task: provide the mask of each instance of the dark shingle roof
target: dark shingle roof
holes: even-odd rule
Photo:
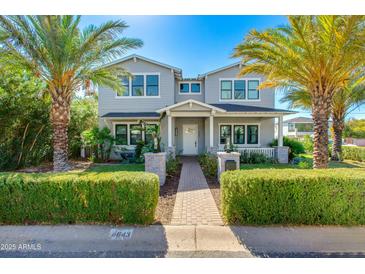
[[[211,105],[225,110],[228,112],[270,112],[289,113],[295,113],[295,112],[287,110],[271,108],[262,107],[254,106],[243,105],[229,104],[223,103],[221,104],[209,104]]]
[[[107,117],[115,118],[113,117],[122,118],[135,118],[148,117],[152,117],[152,118],[156,117],[156,118],[160,117],[160,114],[155,112],[110,112],[100,117],[106,118]]]

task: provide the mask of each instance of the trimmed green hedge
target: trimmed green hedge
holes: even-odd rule
[[[221,179],[221,189],[222,213],[227,222],[231,224],[253,224],[257,225],[270,224],[331,224],[346,225],[365,224],[365,170],[357,169],[330,169],[324,170],[272,169],[263,171],[258,170],[229,171],[222,174]]]
[[[358,161],[365,161],[365,147],[346,146],[342,146],[342,155],[343,159]]]
[[[102,223],[125,224],[148,224],[154,221],[154,216],[158,201],[159,193],[159,181],[158,176],[151,173],[139,172],[84,172],[86,173],[50,174],[34,174],[0,173],[0,224],[48,223]]]

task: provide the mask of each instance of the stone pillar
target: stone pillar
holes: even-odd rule
[[[165,151],[160,153],[146,153],[144,154],[145,160],[145,171],[157,174],[159,176],[160,186],[164,185],[166,177],[166,155]]]
[[[175,159],[176,155],[176,151],[174,146],[170,147],[168,147],[166,153],[167,151],[167,158],[171,156],[171,157]]]
[[[217,177],[218,175],[218,180],[220,179],[220,175],[225,171],[225,162],[228,160],[234,160],[236,163],[236,169],[239,169],[240,163],[240,153],[236,152],[226,153],[228,152],[217,152],[218,160],[218,172]]]
[[[287,164],[289,161],[289,147],[283,146],[278,146],[276,147],[275,148],[275,157],[278,161],[280,163]]]

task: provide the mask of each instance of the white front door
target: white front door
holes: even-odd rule
[[[183,125],[183,154],[186,155],[197,155],[198,153],[198,125],[196,124],[191,124],[187,125]]]

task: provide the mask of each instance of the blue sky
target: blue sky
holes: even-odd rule
[[[142,39],[145,45],[140,49],[128,52],[128,54],[136,53],[152,59],[178,67],[182,69],[184,77],[195,77],[199,74],[239,61],[230,57],[235,46],[241,41],[248,31],[254,28],[260,30],[271,27],[275,27],[286,23],[287,19],[283,16],[83,16],[81,22],[81,28],[91,24],[98,25],[108,20],[122,19],[130,26],[125,32],[125,36]],[[356,118],[365,118],[365,108],[354,112],[352,116]],[[286,104],[281,104],[279,100],[281,96],[278,92],[276,99],[276,108],[287,108]],[[293,116],[309,116],[309,113],[301,113]]]

